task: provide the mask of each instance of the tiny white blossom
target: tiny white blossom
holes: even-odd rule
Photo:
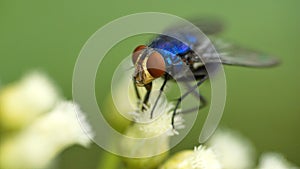
[[[51,80],[44,74],[40,72],[33,72],[28,74],[24,77],[18,82],[11,84],[6,87],[1,89],[0,96],[0,122],[4,128],[12,129],[16,129],[27,125],[35,118],[39,115],[48,111],[60,100],[60,95],[57,88]]]
[[[277,153],[266,153],[262,155],[260,159],[259,164],[257,168],[258,169],[300,169],[289,162],[281,155]]]
[[[38,118],[29,126],[23,131],[17,135],[6,139],[0,146],[0,168],[15,169],[23,168],[24,169],[29,169],[36,168],[34,169],[45,168],[55,156],[66,148],[75,144],[79,144],[83,146],[87,146],[91,143],[90,139],[93,135],[90,129],[85,134],[80,126],[84,124],[86,130],[90,128],[88,123],[81,120],[82,124],[79,123],[76,113],[78,114],[81,119],[84,119],[83,115],[78,106],[70,102],[62,102],[55,107],[52,111]]]
[[[131,113],[135,122],[137,123],[135,123],[142,132],[147,133],[146,135],[150,137],[156,136],[164,133],[169,136],[177,135],[178,133],[177,129],[181,129],[185,127],[184,126],[183,124],[184,120],[181,114],[177,114],[174,119],[174,130],[171,123],[173,114],[174,106],[172,103],[167,103],[167,100],[163,97],[161,97],[157,105],[154,110],[153,115],[153,119],[150,119],[150,114],[154,106],[150,106],[146,111],[142,112],[137,112]],[[151,101],[152,100],[151,98],[150,102],[154,103],[154,101]],[[156,98],[155,95],[153,98],[157,99]],[[180,112],[180,110],[177,111]]]
[[[224,169],[246,169],[253,168],[255,159],[254,154],[254,150],[253,146],[250,141],[245,138],[238,133],[237,132],[226,129],[221,129],[215,132],[215,133],[209,141],[208,144],[215,152]]]
[[[190,150],[186,150],[179,152],[166,161],[166,163],[161,166],[160,169],[221,169],[222,167],[215,154],[212,149],[208,148],[204,146],[200,145],[199,147],[194,147],[194,151]]]
[[[215,154],[212,150],[201,145],[199,147],[195,147],[194,152],[194,153],[191,158],[191,162],[193,169],[220,169],[222,168],[221,165],[217,159],[216,155]]]

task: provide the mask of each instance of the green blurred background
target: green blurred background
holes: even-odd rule
[[[86,41],[97,29],[116,18],[133,13],[150,11],[170,13],[184,18],[210,16],[218,17],[226,22],[226,30],[221,36],[244,46],[260,50],[278,56],[282,62],[280,66],[270,69],[256,69],[232,67],[226,67],[227,83],[227,99],[225,111],[221,124],[239,131],[253,141],[259,154],[264,151],[276,151],[282,153],[291,161],[300,165],[300,103],[300,76],[298,68],[300,67],[299,47],[300,43],[300,1],[296,0],[275,1],[271,0],[262,1],[260,0],[244,1],[233,0],[223,1],[199,0],[187,1],[114,1],[76,1],[72,0],[32,1],[0,0],[0,78],[2,86],[21,77],[24,73],[37,68],[45,71],[52,77],[61,88],[65,97],[72,99],[72,75],[75,62],[80,50]],[[69,168],[76,169],[96,168],[102,155],[107,152],[94,145],[89,149],[85,149],[78,146],[70,148],[63,152],[58,160],[58,166],[65,169]],[[174,151],[184,148],[191,148],[197,144],[197,139],[201,126],[194,127],[189,137],[176,147]],[[118,51],[111,54],[119,60],[128,55],[137,44],[133,40],[125,46],[121,46]],[[107,93],[109,85],[97,87],[97,97],[101,105]],[[110,80],[109,73],[103,79]],[[106,68],[114,68],[107,63]],[[141,43],[140,39],[135,41]]]

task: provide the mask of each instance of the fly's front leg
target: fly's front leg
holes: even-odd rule
[[[147,91],[145,96],[144,97],[144,98],[141,110],[144,111],[148,108],[148,103],[152,88],[152,82],[149,83],[144,86]]]
[[[147,91],[145,96],[144,97],[142,104],[141,101],[141,96],[139,92],[134,78],[133,79],[133,83],[136,96],[138,100],[138,107],[141,107],[141,111],[145,111],[147,108],[150,95],[152,88],[152,82],[144,86]],[[140,105],[141,104],[143,105]]]
[[[131,80],[133,80],[133,84],[136,96],[136,97],[138,100],[137,104],[138,106],[139,107],[140,107],[141,101],[141,97],[139,92],[134,78]]]
[[[184,94],[178,99],[172,115],[172,119],[171,123],[174,130],[175,128],[174,123],[175,115],[176,117],[176,112],[182,100],[191,93],[195,92],[196,89],[206,80],[207,80],[208,76],[205,76],[197,82],[197,84],[189,88],[189,91],[188,91]],[[206,100],[200,95],[199,99],[203,98],[201,99]],[[193,109],[195,109],[194,107]]]
[[[166,84],[168,80],[168,76],[166,73],[164,81],[160,89],[159,94],[153,106],[150,114],[150,118],[154,117],[153,116],[154,111],[157,105],[163,91],[165,86],[166,86]]]
[[[135,91],[136,96],[138,100],[141,100],[141,98],[138,90],[137,87],[134,77],[133,79],[133,83]]]

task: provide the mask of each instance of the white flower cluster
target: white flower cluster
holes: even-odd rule
[[[168,104],[166,99],[162,97],[163,98],[160,98],[159,102],[155,109],[154,114],[158,116],[153,119],[154,120],[149,121],[152,108],[152,107],[143,112],[137,112],[131,113],[136,124],[135,125],[139,126],[139,130],[140,130],[148,135],[152,137],[157,136],[161,134],[165,134],[169,136],[177,135],[179,134],[177,130],[180,129],[184,128],[184,123],[183,125],[184,120],[181,115],[181,114],[176,115],[174,120],[174,124],[175,130],[171,124],[173,109],[174,109],[174,105],[169,103]]]
[[[127,127],[124,133],[127,136],[133,138],[137,138],[144,141],[135,142],[135,139],[131,140],[124,139],[120,144],[122,151],[129,153],[134,157],[138,157],[136,158],[125,158],[124,162],[128,168],[144,168],[146,169],[155,168],[162,163],[167,156],[169,149],[170,137],[178,133],[173,127],[171,123],[172,119],[172,115],[174,106],[172,103],[168,103],[165,97],[161,97],[158,102],[154,110],[152,120],[150,117],[151,112],[153,108],[156,97],[154,93],[150,99],[150,106],[144,111],[134,112],[128,113],[134,119],[134,123]],[[176,129],[181,129],[184,127],[183,123],[183,119],[180,115],[176,115],[174,121],[174,125]],[[139,157],[149,157],[147,158],[138,158]],[[147,167],[144,166],[147,165]]]
[[[94,136],[88,123],[84,121],[84,115],[81,111],[78,105],[70,101],[63,101],[57,97],[59,95],[56,89],[45,76],[39,73],[29,74],[24,80],[16,84],[17,88],[5,88],[1,92],[1,99],[0,104],[4,105],[5,109],[1,109],[2,117],[2,121],[10,120],[12,122],[22,124],[13,124],[20,127],[10,135],[6,135],[0,142],[0,168],[7,169],[30,169],[35,168],[37,169],[44,168],[51,163],[51,160],[67,147],[75,144],[79,144],[83,146],[87,146],[91,143],[90,138]],[[15,106],[19,107],[17,112],[19,116],[15,122],[14,120],[14,114],[10,116],[5,110],[12,112],[16,111]],[[88,130],[85,134],[80,125],[85,125],[84,128]],[[11,99],[12,105],[8,104],[7,99]],[[6,129],[4,125],[4,130],[11,130],[10,125]],[[80,124],[78,118],[81,118]],[[4,91],[6,90],[13,90],[11,91]],[[26,118],[28,116],[31,118]]]

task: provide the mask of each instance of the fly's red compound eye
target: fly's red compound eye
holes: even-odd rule
[[[150,73],[152,77],[157,78],[162,76],[162,74],[163,76],[166,70],[166,67],[165,62],[163,57],[160,53],[156,52],[153,52],[149,57],[146,65],[147,67],[148,72]]]
[[[132,62],[135,64],[140,54],[143,49],[147,48],[148,47],[144,45],[140,45],[136,47],[133,52],[132,57]]]

